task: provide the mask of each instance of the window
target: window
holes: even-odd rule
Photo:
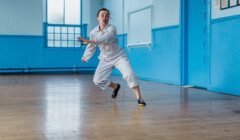
[[[222,10],[234,7],[240,5],[240,0],[220,0],[220,9]]]
[[[63,25],[51,24],[47,24],[47,43],[48,41],[47,46],[50,47],[81,47],[81,45],[76,39],[77,37],[82,36],[86,36],[86,25]]]
[[[45,27],[45,31],[47,43],[48,48],[49,47],[81,47],[81,44],[75,39],[79,36],[87,37],[86,36],[86,30],[87,26],[85,25],[81,25],[81,8],[82,8],[81,4],[81,0],[47,0],[47,23]]]

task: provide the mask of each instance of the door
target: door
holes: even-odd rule
[[[187,68],[188,78],[188,85],[190,85],[203,88],[207,88],[208,80],[208,72],[207,57],[208,45],[207,41],[208,27],[207,29],[208,21],[208,17],[207,10],[208,5],[207,0],[188,0],[188,30],[187,36],[188,42],[187,40],[188,46],[187,62],[188,64]]]

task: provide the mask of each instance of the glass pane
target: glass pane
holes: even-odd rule
[[[74,47],[74,41],[68,41],[68,46],[70,47]]]
[[[48,33],[53,33],[54,32],[54,28],[52,27],[48,27]]]
[[[60,27],[55,27],[55,33],[60,33],[61,32]]]
[[[221,8],[227,8],[228,6],[228,0],[221,0]]]
[[[60,47],[60,41],[55,41],[55,47]]]
[[[60,40],[60,34],[55,34],[55,40]]]
[[[67,35],[68,34],[62,34],[62,40],[68,40]]]
[[[73,27],[69,27],[68,29],[68,33],[74,33],[74,28]]]
[[[230,6],[234,6],[237,5],[237,0],[230,0]]]
[[[62,41],[62,47],[67,47],[67,41]]]
[[[65,24],[80,24],[80,0],[68,0],[66,1],[65,2]]]
[[[54,40],[54,34],[48,34],[48,40]]]
[[[64,0],[50,0],[46,1],[48,2],[47,6],[49,7],[47,7],[48,13],[47,11],[48,15],[48,23],[62,24],[64,23],[63,18],[64,20],[63,16],[64,18]]]
[[[48,47],[53,47],[54,45],[53,41],[48,41]]]
[[[75,47],[80,47],[81,44],[79,43],[81,42],[75,41]]]
[[[81,35],[79,34],[75,34],[75,35],[74,39],[77,40],[77,38]]]
[[[75,34],[68,34],[68,40],[75,40],[74,35]]]
[[[67,27],[62,27],[62,33],[67,33]]]
[[[80,33],[80,27],[76,27],[75,29],[75,33],[81,34]]]

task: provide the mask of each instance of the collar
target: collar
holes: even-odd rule
[[[104,29],[103,31],[104,31],[110,26],[109,22]],[[102,31],[100,29],[100,25],[98,25],[98,32]]]

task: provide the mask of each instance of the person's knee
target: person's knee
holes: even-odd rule
[[[106,84],[107,80],[100,79],[98,78],[94,78],[93,81],[94,84],[101,87],[102,86]]]
[[[97,78],[93,78],[93,83],[98,86],[100,85],[101,81]]]
[[[132,88],[139,85],[138,80],[135,74],[133,73],[129,73],[125,75],[124,78],[127,82],[129,87]]]
[[[96,78],[94,78],[93,81],[94,84],[99,87],[103,90],[104,90],[109,86],[111,82],[108,80],[103,80]]]

